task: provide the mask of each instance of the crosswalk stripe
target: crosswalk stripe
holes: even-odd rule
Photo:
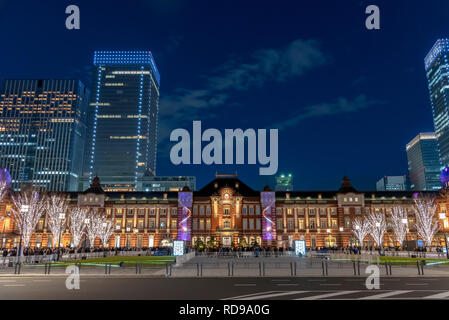
[[[444,292],[437,294],[432,295],[424,297],[422,298],[425,299],[443,299],[449,297],[449,291],[445,291],[447,292]]]
[[[410,290],[396,290],[396,291],[379,294],[369,296],[365,297],[359,298],[359,300],[363,300],[378,299],[389,297],[393,296],[408,293],[412,291]]]
[[[222,300],[236,300],[240,298],[254,296],[256,295],[267,294],[275,292],[280,292],[278,291],[265,291],[267,292],[262,292],[249,294],[243,295],[232,297],[221,299]]]
[[[307,291],[288,291],[286,292],[282,292],[269,294],[246,297],[238,300],[256,300],[282,296],[299,294],[309,292]]]
[[[352,294],[352,293],[361,292],[359,291],[338,291],[340,292],[336,292],[324,294],[312,296],[307,297],[303,298],[293,299],[296,300],[313,300],[326,298],[333,297],[341,295]]]

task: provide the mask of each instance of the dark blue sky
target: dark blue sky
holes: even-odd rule
[[[258,176],[259,165],[227,166],[172,166],[169,157],[170,144],[169,133],[176,128],[191,128],[193,120],[202,120],[204,128],[279,128],[279,172],[292,172],[296,190],[322,190],[338,188],[343,175],[348,175],[357,189],[374,189],[376,181],[385,175],[401,175],[407,173],[405,145],[420,132],[434,130],[423,62],[425,55],[438,38],[449,36],[449,2],[445,0],[416,1],[398,0],[393,1],[333,0],[297,1],[136,0],[123,1],[101,0],[65,1],[42,1],[0,1],[0,36],[2,43],[0,54],[1,78],[78,78],[89,84],[93,51],[102,49],[121,50],[148,49],[152,51],[161,75],[160,125],[158,164],[158,175],[196,175],[198,188],[207,183],[216,173],[231,173],[237,170],[241,179],[257,189],[274,182],[274,176]],[[365,7],[376,3],[381,9],[381,30],[370,31],[365,28]],[[65,29],[65,7],[71,4],[79,5],[81,13],[81,30]]]

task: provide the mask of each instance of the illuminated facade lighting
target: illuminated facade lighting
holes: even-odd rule
[[[104,185],[113,186],[118,190],[140,190],[142,177],[155,175],[156,166],[157,123],[160,76],[150,51],[95,51],[94,58],[95,73],[93,97],[89,114],[92,145],[89,149],[89,163],[84,164],[86,168],[83,180],[85,188],[90,184],[94,176],[98,175]]]
[[[50,191],[78,191],[78,178],[82,172],[83,152],[86,136],[86,118],[88,93],[83,84],[76,80],[29,80],[6,80],[4,84],[0,98],[0,161],[0,167],[6,167],[9,171],[13,180],[12,187],[17,190],[23,183],[31,183]]]
[[[433,118],[435,133],[437,139],[440,159],[443,166],[449,165],[449,86],[447,85],[449,80],[449,39],[440,39],[435,44],[428,54],[425,59],[425,66],[432,109]]]

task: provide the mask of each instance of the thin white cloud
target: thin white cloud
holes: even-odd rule
[[[309,106],[302,108],[300,112],[294,115],[291,115],[288,119],[276,123],[271,126],[272,128],[276,128],[280,130],[289,128],[294,126],[306,119],[318,117],[330,116],[334,115],[357,112],[368,108],[377,104],[384,104],[385,101],[368,99],[364,93],[351,100],[343,97],[338,98],[333,102],[327,102]]]

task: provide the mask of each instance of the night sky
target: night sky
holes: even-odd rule
[[[407,173],[406,144],[420,132],[434,131],[423,60],[437,38],[449,37],[449,2],[445,0],[413,1],[402,0],[388,1],[315,0],[311,1],[270,1],[162,0],[0,1],[0,64],[1,78],[77,78],[89,85],[93,51],[98,50],[151,50],[161,73],[160,122],[157,175],[196,175],[198,188],[210,181],[216,173],[233,173],[237,170],[240,178],[255,189],[274,184],[274,176],[258,176],[259,165],[221,166],[173,166],[169,160],[170,132],[177,128],[191,129],[193,120],[202,120],[203,129],[248,128],[279,128],[279,172],[292,173],[296,190],[336,190],[340,185],[343,175],[348,175],[357,189],[375,190],[375,182],[385,175],[402,175]],[[379,5],[381,12],[381,30],[366,30],[365,25],[365,8],[371,4]],[[65,29],[65,7],[71,4],[79,5],[81,13],[81,30]]]

